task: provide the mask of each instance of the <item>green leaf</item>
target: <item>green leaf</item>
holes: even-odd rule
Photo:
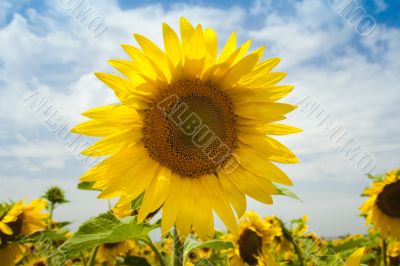
[[[292,198],[301,202],[303,202],[295,193],[288,189],[287,188],[279,187],[275,185],[276,188],[278,193],[277,195],[281,195],[286,196]]]
[[[93,182],[80,182],[77,187],[78,189],[83,190],[89,190],[100,191],[100,189],[97,189],[93,188],[94,183],[95,184],[94,180]]]
[[[67,221],[62,221],[64,222],[59,222],[53,223],[53,227],[60,228],[67,226],[71,224],[71,222]]]
[[[358,248],[362,246],[368,246],[369,241],[365,238],[361,238],[348,241],[338,246],[333,246],[331,247],[333,251],[338,252],[342,252],[347,250],[352,249]]]
[[[152,225],[141,223],[143,224],[137,224],[136,217],[129,216],[120,220],[110,213],[106,213],[90,219],[80,226],[78,230],[71,239],[68,240],[60,246],[52,257],[53,261],[60,262],[66,259],[77,257],[79,256],[80,252],[106,243],[117,243],[125,240],[134,239],[143,241],[147,243],[151,241],[148,235],[148,233],[154,229],[160,227],[159,223]]]
[[[184,243],[183,257],[184,263],[183,261],[183,265],[185,265],[187,257],[193,250],[200,248],[223,249],[228,249],[233,248],[233,243],[230,241],[221,240],[215,239],[203,242],[200,242],[195,239],[191,237],[187,237]]]

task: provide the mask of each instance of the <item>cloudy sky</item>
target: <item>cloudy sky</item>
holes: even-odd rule
[[[264,57],[281,57],[280,71],[289,72],[285,83],[295,85],[296,89],[285,101],[300,104],[300,108],[291,115],[287,123],[303,128],[304,132],[295,136],[279,138],[299,156],[301,164],[281,166],[295,182],[293,189],[304,202],[277,197],[274,206],[267,206],[251,201],[248,207],[264,215],[277,214],[286,220],[308,214],[311,229],[321,236],[333,236],[365,230],[357,209],[362,201],[358,196],[368,183],[364,173],[366,168],[373,173],[379,173],[400,166],[400,14],[400,3],[395,0],[352,0],[307,0],[299,1],[289,0],[219,1],[219,5],[211,1],[127,1],[107,0],[95,1],[61,0],[57,1],[21,0],[1,0],[0,7],[0,200],[32,198],[40,196],[50,185],[58,185],[64,188],[71,203],[56,210],[56,219],[61,220],[69,219],[75,221],[75,226],[87,218],[107,209],[107,202],[96,199],[96,193],[76,190],[78,178],[85,170],[85,163],[67,143],[61,132],[54,129],[61,124],[72,125],[84,119],[79,115],[87,108],[117,102],[111,91],[93,77],[95,71],[113,71],[105,62],[113,58],[126,58],[119,45],[125,43],[134,44],[132,32],[142,33],[161,45],[161,24],[165,21],[177,30],[179,16],[185,16],[194,24],[201,23],[217,30],[221,48],[231,31],[236,31],[241,42],[249,38],[253,39],[253,48],[264,44],[267,48]],[[362,163],[349,155],[337,140],[329,136],[326,125],[321,120],[326,116],[357,149],[355,156],[368,155],[372,167],[361,167]],[[93,23],[82,22],[70,5],[74,2],[83,2],[81,9],[91,8]],[[363,10],[358,20],[347,17],[338,2],[350,2]],[[39,96],[46,101],[47,110],[35,111],[26,100]],[[56,112],[58,125],[49,126],[45,116]],[[320,117],[311,113],[309,106],[319,106]]]

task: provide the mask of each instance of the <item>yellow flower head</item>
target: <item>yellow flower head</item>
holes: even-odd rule
[[[400,240],[400,168],[387,173],[383,181],[377,181],[372,183],[362,194],[369,197],[360,208],[361,214],[366,216],[366,220],[367,224],[371,224],[386,237],[392,237]]]
[[[14,265],[14,263],[21,259],[26,249],[25,245],[17,244],[8,243],[20,236],[25,236],[36,232],[45,229],[46,225],[45,219],[49,216],[41,211],[46,208],[46,202],[42,199],[36,199],[27,204],[24,202],[18,202],[13,204],[8,208],[10,209],[1,215],[0,220],[0,266],[7,265]]]
[[[246,212],[242,218],[239,224],[239,230],[237,235],[233,235],[229,238],[234,242],[235,246],[235,250],[234,254],[231,259],[231,263],[236,260],[236,263],[241,262],[240,265],[245,265],[246,262],[249,265],[257,265],[259,257],[263,259],[269,257],[263,252],[264,248],[270,245],[275,235],[276,231],[274,227],[269,223],[265,222],[262,218],[259,217],[257,213],[253,212]]]
[[[101,263],[106,262],[111,263],[116,261],[116,257],[120,256],[124,256],[128,254],[134,247],[135,245],[133,241],[121,241],[123,242],[111,243],[107,243],[100,246],[98,252],[98,259]]]
[[[237,220],[233,212],[232,206],[240,218],[246,210],[246,195],[266,204],[272,204],[272,195],[278,193],[273,182],[291,185],[291,180],[272,162],[285,163],[295,163],[299,160],[291,151],[271,136],[295,133],[301,130],[275,122],[286,119],[285,115],[295,109],[293,105],[276,102],[292,91],[293,86],[276,84],[286,76],[284,72],[270,72],[280,61],[276,58],[260,61],[264,50],[264,46],[248,53],[251,41],[237,47],[235,33],[233,33],[219,54],[215,30],[198,25],[194,28],[185,18],[180,19],[180,38],[167,24],[163,24],[164,51],[145,37],[137,34],[133,34],[140,48],[129,45],[122,46],[132,60],[113,60],[109,61],[124,77],[99,72],[95,75],[114,91],[121,103],[87,110],[83,115],[91,119],[75,127],[72,132],[103,138],[82,152],[86,156],[109,156],[81,177],[81,181],[95,182],[94,187],[101,190],[100,198],[120,197],[115,207],[124,207],[144,192],[144,197],[138,215],[138,222],[143,221],[149,213],[162,209],[162,232],[166,234],[175,223],[180,236],[186,236],[193,230],[202,238],[212,237],[214,232],[213,210],[233,233],[237,231]]]

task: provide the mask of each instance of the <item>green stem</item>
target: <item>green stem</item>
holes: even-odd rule
[[[153,244],[151,240],[147,242],[146,242],[151,248],[156,255],[159,261],[160,265],[161,266],[166,266],[166,264],[163,257],[162,256],[157,247]]]
[[[54,208],[54,204],[55,203],[51,202],[49,208],[49,216],[48,225],[48,229],[51,230],[52,228],[52,220]]]
[[[85,257],[83,253],[81,251],[80,254],[82,261],[83,266],[86,266],[87,265]]]
[[[296,255],[297,254],[300,266],[304,266],[303,256],[302,252],[300,248],[297,244],[295,240],[291,237],[290,236],[290,240],[295,250]]]
[[[171,265],[176,266],[183,266],[183,245],[180,240],[177,232],[176,227],[174,227],[173,232],[173,258],[172,260],[173,264]]]
[[[99,246],[95,246],[97,247],[93,248],[90,258],[88,265],[89,266],[95,266],[97,252],[99,248]]]
[[[382,254],[381,258],[383,262],[383,265],[386,266],[387,266],[387,242],[385,238],[382,238]]]
[[[296,242],[293,237],[291,233],[285,226],[283,222],[279,219],[277,220],[280,222],[284,237],[285,237],[290,241],[294,248],[296,254],[298,258],[300,266],[305,266],[303,256],[301,249]]]

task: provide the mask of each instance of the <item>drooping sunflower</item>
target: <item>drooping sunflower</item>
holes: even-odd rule
[[[259,265],[259,258],[263,260],[269,257],[266,248],[270,246],[274,237],[277,232],[277,228],[266,222],[255,212],[246,212],[240,221],[238,233],[229,237],[233,242],[235,246],[234,252],[230,255],[230,265],[240,266],[241,265]]]
[[[26,249],[26,246],[22,244],[14,244],[10,242],[21,236],[26,236],[38,231],[45,229],[46,225],[45,219],[49,218],[47,213],[41,213],[46,206],[46,202],[41,199],[37,199],[26,205],[24,202],[20,202],[9,204],[1,204],[0,209],[0,266],[6,266],[13,265],[21,259]]]
[[[367,224],[371,224],[386,237],[391,237],[400,240],[400,169],[395,169],[385,174],[384,179],[373,182],[369,187],[364,190],[363,195],[369,197],[360,208],[361,214],[366,216],[366,220]]]
[[[138,34],[133,34],[141,49],[128,45],[121,45],[132,60],[109,60],[110,64],[125,77],[98,72],[96,76],[114,91],[121,103],[95,108],[87,111],[82,114],[91,119],[73,128],[74,133],[103,138],[83,151],[83,155],[109,157],[81,176],[81,182],[95,182],[94,188],[102,190],[100,198],[120,197],[115,207],[123,208],[130,206],[130,202],[144,193],[143,202],[138,213],[138,222],[143,221],[148,214],[162,208],[162,232],[166,234],[175,223],[180,236],[186,236],[193,228],[202,239],[213,235],[213,209],[231,231],[236,231],[237,221],[232,206],[240,218],[246,209],[246,195],[266,204],[272,204],[271,195],[276,193],[274,182],[292,186],[291,179],[272,162],[295,163],[299,161],[289,149],[270,136],[297,133],[299,129],[275,122],[285,119],[285,115],[295,109],[294,105],[276,102],[292,91],[293,86],[276,84],[286,76],[281,72],[270,72],[281,61],[277,58],[260,61],[264,50],[264,46],[249,53],[250,40],[236,47],[236,33],[232,34],[219,55],[216,32],[210,28],[203,29],[201,25],[194,27],[185,19],[180,18],[180,38],[167,24],[163,23],[164,51],[148,39]]]

